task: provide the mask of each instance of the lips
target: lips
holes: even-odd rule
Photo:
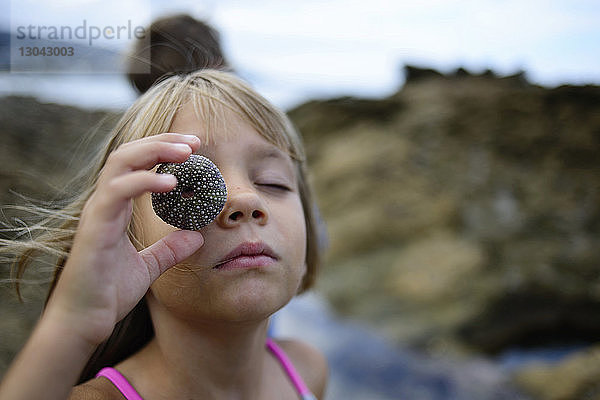
[[[264,267],[272,264],[276,262],[278,258],[277,256],[269,246],[261,242],[256,243],[246,242],[238,246],[219,261],[213,269],[244,269]]]

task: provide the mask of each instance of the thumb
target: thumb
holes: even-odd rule
[[[152,282],[158,278],[161,274],[171,267],[181,262],[190,256],[200,248],[204,243],[203,235],[196,231],[180,230],[171,233],[156,242],[139,253],[142,259],[146,264]]]

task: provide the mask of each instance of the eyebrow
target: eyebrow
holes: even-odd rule
[[[274,146],[255,145],[249,147],[249,151],[250,151],[255,155],[261,158],[271,158],[280,159],[286,161],[289,159],[291,162],[291,157],[286,153],[280,149]]]
[[[263,161],[271,159],[284,164],[281,165],[285,165],[284,169],[293,176],[297,178],[294,165],[294,160],[285,152],[277,147],[273,145],[265,145],[260,144],[249,146],[249,150],[254,156]]]

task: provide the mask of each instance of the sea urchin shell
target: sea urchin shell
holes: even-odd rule
[[[209,159],[200,155],[191,155],[184,163],[164,163],[159,165],[156,173],[168,173],[174,175],[177,179],[177,186],[172,190],[165,193],[152,193],[152,205],[155,212],[162,220],[171,225],[184,230],[197,230],[211,223],[218,215],[225,205],[227,194],[225,182],[217,166]]]

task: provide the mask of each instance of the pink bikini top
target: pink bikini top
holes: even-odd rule
[[[299,395],[302,400],[316,400],[316,398],[310,391],[286,354],[272,339],[268,338],[266,342],[266,347],[277,359],[288,376]],[[127,400],[144,400],[122,374],[115,369],[107,366],[99,371],[96,377],[105,377],[120,391]]]

